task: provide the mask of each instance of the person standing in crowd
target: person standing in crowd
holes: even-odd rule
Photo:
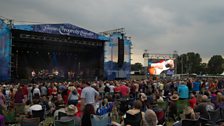
[[[77,105],[78,103],[79,95],[75,87],[74,87],[70,93],[68,97],[68,102],[69,106],[70,104]]]
[[[191,90],[192,92],[192,85],[193,87],[192,82],[192,80],[190,79],[189,78],[187,82],[187,86],[190,92]]]
[[[169,117],[173,119],[173,121],[177,121],[177,115],[178,117],[177,112],[177,101],[179,100],[179,96],[177,94],[173,94],[170,98],[171,102],[170,100],[169,109]]]
[[[224,87],[224,82],[221,78],[218,82],[217,87],[219,89],[223,89]]]
[[[114,89],[116,87],[112,84],[114,83],[110,83],[109,88],[110,88],[110,92],[113,96],[114,93]]]
[[[82,105],[91,104],[94,106],[96,106],[94,104],[96,103],[96,99],[99,95],[99,92],[95,90],[95,89],[90,86],[91,84],[88,82],[83,82],[83,83],[85,87],[85,89],[84,87],[81,93],[81,99]]]
[[[189,90],[184,81],[181,81],[179,86],[178,87],[178,91],[177,89],[179,96],[180,100],[184,100],[189,98]]]
[[[200,90],[201,84],[201,83],[198,78],[194,83],[193,81],[193,91],[195,91],[198,95],[199,93],[201,89]]]
[[[29,99],[31,103],[32,101],[32,96],[33,98],[32,92],[33,88],[31,84],[29,84],[28,87],[28,101]]]
[[[33,91],[33,96],[38,96],[36,95],[41,96],[40,90],[38,85],[35,85],[35,87]]]
[[[47,91],[48,93],[47,86],[46,88],[45,84],[43,84],[40,89],[41,91],[41,95],[43,96],[47,96]]]
[[[24,101],[24,96],[22,91],[22,87],[19,86],[15,94],[14,100],[15,98],[15,103],[23,103],[24,102],[23,99]]]
[[[122,85],[120,87],[121,96],[124,97],[128,97],[129,95],[130,90],[128,86],[126,86],[126,82],[122,82]]]
[[[25,84],[21,85],[23,94],[24,96],[24,101],[25,103],[28,99],[28,89],[27,85],[23,85]]]
[[[15,101],[14,97],[15,99],[15,94],[12,87],[11,89],[10,87],[9,97],[10,101],[9,102],[9,106],[14,106],[14,101],[15,103],[14,99]]]

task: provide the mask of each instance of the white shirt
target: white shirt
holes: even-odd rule
[[[85,104],[94,104],[95,102],[95,97],[99,95],[99,93],[93,88],[89,86],[88,86],[84,88],[81,93],[81,98],[85,99]]]
[[[110,85],[109,88],[110,88],[110,92],[113,93],[114,91],[115,86],[114,85]]]

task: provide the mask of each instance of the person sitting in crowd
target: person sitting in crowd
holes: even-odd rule
[[[29,113],[29,109],[31,106],[31,101],[29,100],[27,100],[25,104],[24,111],[25,109],[25,114],[28,115]]]
[[[184,119],[195,120],[196,118],[196,116],[194,110],[189,106],[185,108],[183,112],[183,116],[185,116],[181,119],[183,120]],[[182,122],[180,121],[178,121],[174,123],[173,126],[182,126]]]
[[[91,104],[87,104],[84,106],[83,115],[81,121],[81,126],[92,126],[91,121],[91,114],[95,114],[94,106]]]
[[[98,115],[103,115],[107,113],[110,113],[112,111],[113,105],[112,103],[108,103],[108,99],[104,99],[101,103],[99,107],[97,108],[96,113]]]
[[[197,101],[197,100],[194,94],[192,92],[190,96],[191,99],[189,99],[189,104],[192,109],[194,109],[196,105]]]
[[[38,99],[34,99],[33,101],[33,105],[31,105],[28,111],[31,116],[32,114],[33,109],[34,111],[38,111],[43,109],[41,105],[40,106],[40,101]]]
[[[122,124],[122,125],[129,126],[139,126],[143,125],[144,112],[141,112],[140,108],[141,109],[142,107],[142,102],[139,100],[135,101],[133,104],[133,108],[127,111],[123,118],[124,118],[124,120]]]
[[[75,115],[78,111],[77,107],[71,104],[72,105],[70,105],[66,108],[66,112],[67,116],[64,116],[59,119],[62,120],[72,120],[70,119],[74,120],[74,126],[81,126],[81,121],[79,117],[75,116]]]
[[[210,111],[214,110],[215,107],[213,103],[212,104],[206,95],[203,95],[202,98],[202,102],[198,104],[195,108],[195,112],[199,112],[201,117],[202,118],[209,119],[209,116],[208,111]]]
[[[156,113],[152,110],[151,109],[147,109],[143,118],[144,121],[142,122],[144,122],[143,125],[144,126],[156,126],[158,122]]]
[[[58,114],[59,112],[66,113],[66,108],[64,104],[63,100],[60,100],[56,106],[57,106],[55,111],[54,114],[54,119],[58,119]]]
[[[218,92],[217,95],[216,100],[214,104],[215,104],[215,108],[217,109],[218,108],[224,109],[224,96],[220,93],[222,92]]]

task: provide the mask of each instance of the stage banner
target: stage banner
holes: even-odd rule
[[[38,25],[15,25],[14,28],[15,29],[31,31],[45,33],[54,34],[70,36],[80,37],[84,38],[95,39],[106,40],[107,38],[103,36],[93,32],[79,27],[74,25],[68,24],[42,24]]]
[[[11,37],[11,33],[9,27],[5,24],[3,20],[0,19],[0,82],[5,81],[7,81],[11,79],[11,62],[10,64],[11,60],[11,46],[12,42]]]

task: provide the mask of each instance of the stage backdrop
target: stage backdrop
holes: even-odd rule
[[[6,81],[10,80],[11,76],[11,47],[12,42],[11,39],[11,33],[9,27],[3,22],[4,21],[0,19],[0,82],[5,81]]]

